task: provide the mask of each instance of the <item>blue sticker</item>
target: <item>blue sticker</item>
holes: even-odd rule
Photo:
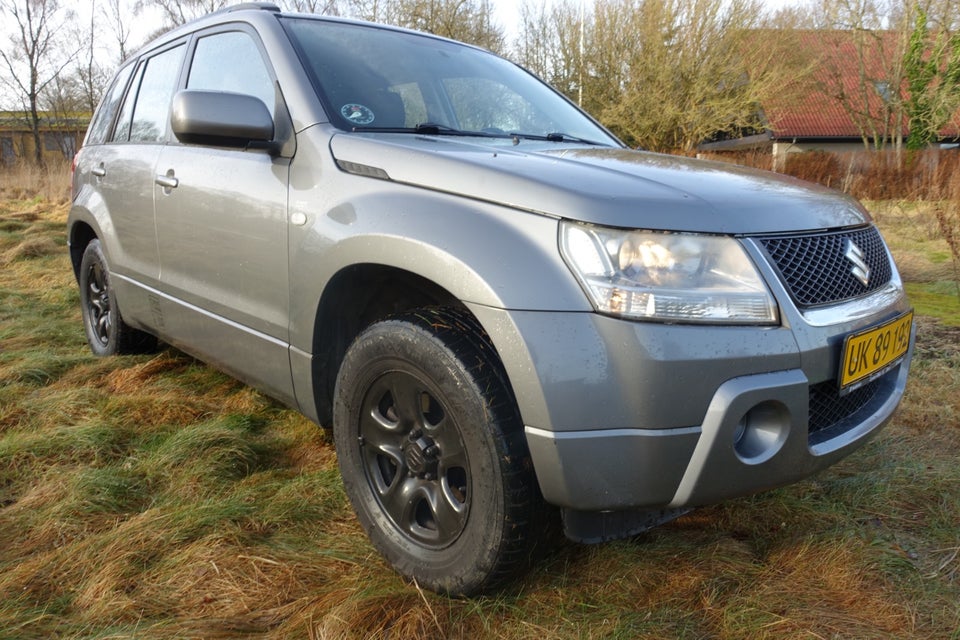
[[[344,105],[341,109],[341,114],[346,120],[355,125],[368,125],[375,121],[375,116],[372,110],[363,105],[354,103]]]

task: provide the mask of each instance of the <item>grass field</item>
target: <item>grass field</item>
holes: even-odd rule
[[[496,594],[472,600],[452,600],[421,591],[392,574],[364,537],[341,490],[333,447],[323,430],[245,386],[172,349],[152,356],[94,359],[84,343],[75,283],[66,258],[64,235],[66,205],[17,195],[0,203],[0,638],[538,638],[858,638],[960,638],[960,311],[951,256],[924,207],[882,202],[872,206],[902,266],[920,315],[916,358],[907,399],[891,425],[864,449],[816,478],[776,491],[696,511],[668,525],[630,540],[596,546],[563,544],[528,576]]]

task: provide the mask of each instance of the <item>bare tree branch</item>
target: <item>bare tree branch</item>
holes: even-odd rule
[[[364,20],[385,23],[426,32],[474,44],[499,53],[505,50],[506,42],[502,28],[494,22],[492,0],[395,0],[388,2],[381,0],[349,0],[350,10],[353,15]]]
[[[61,9],[58,0],[0,0],[0,16],[12,18],[17,34],[11,40],[9,47],[0,51],[3,60],[10,77],[4,79],[6,85],[17,87],[19,99],[25,108],[33,136],[36,165],[43,166],[43,149],[41,141],[39,100],[44,89],[50,85],[74,59],[80,49],[70,49],[56,37],[70,13]]]

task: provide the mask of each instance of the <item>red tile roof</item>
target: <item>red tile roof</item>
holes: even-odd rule
[[[802,31],[797,34],[797,44],[814,62],[815,66],[810,86],[793,97],[780,101],[775,99],[763,105],[769,128],[774,139],[816,138],[846,138],[861,139],[861,129],[856,123],[872,118],[880,135],[889,129],[892,135],[895,126],[886,126],[883,92],[898,90],[886,84],[891,63],[898,54],[895,32],[867,33],[848,31]],[[953,123],[941,132],[946,137],[957,137],[960,118],[955,117]],[[853,116],[844,106],[844,102],[853,105],[858,114]],[[903,135],[908,133],[905,120],[901,124]],[[861,68],[867,83],[861,83]],[[857,38],[861,38],[862,46],[857,45]]]

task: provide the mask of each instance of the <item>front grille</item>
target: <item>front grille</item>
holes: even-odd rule
[[[809,392],[809,412],[808,433],[811,444],[823,441],[836,434],[828,431],[835,426],[842,430],[844,421],[858,413],[874,399],[884,382],[886,375],[866,384],[845,395],[840,395],[836,379],[810,386]]]
[[[801,308],[840,302],[864,295],[883,287],[890,281],[892,274],[890,262],[884,243],[875,226],[865,228],[828,233],[778,237],[765,237],[757,239],[769,256],[795,301]],[[849,241],[853,242],[863,252],[863,260],[869,268],[869,280],[866,286],[854,275],[854,263],[845,256]]]

